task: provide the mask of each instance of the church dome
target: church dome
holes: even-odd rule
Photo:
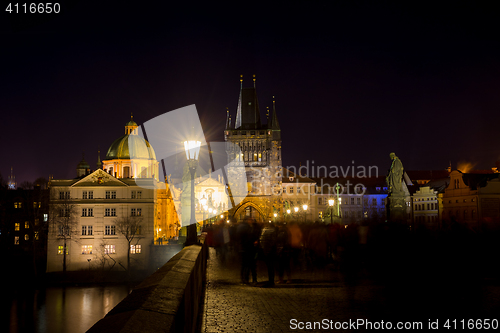
[[[83,159],[82,159],[77,166],[77,169],[90,169],[90,167],[88,163]]]
[[[107,160],[116,159],[143,159],[156,160],[156,156],[154,151],[151,145],[145,140],[139,136],[134,134],[126,134],[114,141],[108,150],[106,157]]]

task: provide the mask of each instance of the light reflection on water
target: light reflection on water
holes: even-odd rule
[[[113,286],[59,287],[48,287],[42,290],[18,291],[9,297],[10,305],[9,332],[15,333],[20,332],[60,333],[71,332],[85,332],[96,322],[106,315],[115,305],[128,295],[130,288],[124,285],[115,285]],[[1,332],[8,331],[0,327]]]

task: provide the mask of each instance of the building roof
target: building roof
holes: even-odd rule
[[[484,187],[486,186],[488,181],[494,179],[494,178],[498,178],[499,174],[491,172],[489,173],[476,173],[472,172],[470,173],[464,173],[462,174],[462,178],[465,184],[471,188],[472,190],[476,190],[479,187]]]
[[[131,134],[125,134],[119,138],[114,141],[109,148],[105,160],[118,159],[143,159],[156,160],[156,156],[154,151],[151,145],[145,140],[141,137],[137,135]]]
[[[235,129],[261,129],[262,125],[261,126],[260,111],[256,91],[257,90],[253,87],[251,88],[241,88],[237,112],[235,125]]]
[[[288,169],[284,168],[282,168],[283,172],[282,177],[282,183],[315,183],[315,180],[312,179],[307,177],[304,177],[299,174],[297,174]]]
[[[449,177],[449,173],[448,170],[405,170],[408,175],[414,184],[415,183],[419,183],[419,181],[424,181],[428,182],[432,180],[441,179]]]

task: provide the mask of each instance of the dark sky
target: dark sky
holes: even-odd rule
[[[239,92],[239,75],[244,74],[244,86],[251,86],[251,75],[256,74],[261,116],[265,118],[265,106],[271,106],[273,94],[282,131],[283,166],[298,165],[308,160],[321,165],[378,165],[383,175],[390,164],[388,154],[394,150],[408,169],[442,169],[466,160],[478,168],[491,168],[500,156],[498,133],[500,97],[500,12],[495,8],[473,3],[435,6],[416,3],[353,4],[304,1],[290,1],[279,4],[239,2],[229,6],[215,2],[176,4],[170,2],[78,1],[61,2],[61,14],[10,14],[2,10],[0,21],[0,72],[2,128],[0,136],[0,172],[5,179],[13,166],[18,182],[31,181],[39,177],[72,178],[83,151],[91,166],[95,165],[98,147],[104,159],[108,146],[123,133],[131,112],[139,124],[166,112],[191,104],[196,104],[208,141],[221,141],[227,106],[234,116]]]

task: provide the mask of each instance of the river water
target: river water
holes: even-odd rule
[[[124,285],[111,285],[107,286],[81,286],[59,287],[47,287],[43,289],[18,289],[14,291],[4,292],[1,301],[2,309],[0,332],[9,332],[13,333],[24,332],[45,332],[49,333],[84,332],[90,328],[93,324],[105,316],[112,308],[129,294],[131,287]],[[3,326],[8,322],[8,327]]]

